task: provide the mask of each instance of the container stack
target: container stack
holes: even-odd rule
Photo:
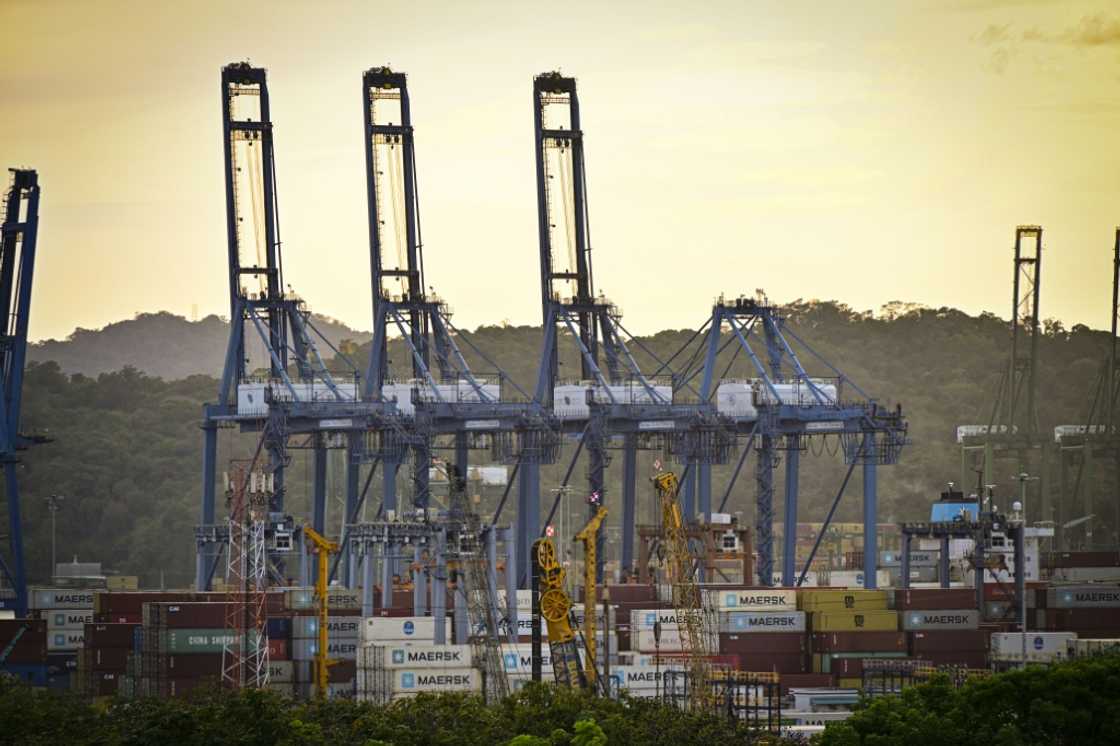
[[[78,654],[83,646],[84,625],[93,620],[93,591],[79,588],[57,587],[31,587],[27,596],[31,617],[46,621],[47,633],[47,685],[62,688],[70,686],[70,675],[77,676]]]
[[[980,613],[976,606],[975,590],[968,588],[921,588],[917,589],[897,589],[893,598],[903,628],[910,634],[910,654],[939,666],[949,665],[972,669],[987,668],[990,633],[980,628]]]
[[[882,657],[905,657],[905,651],[900,651],[897,638],[898,624],[897,614],[888,608],[888,597],[886,591],[855,589],[821,589],[800,590],[798,601],[800,609],[808,615],[812,636],[813,672],[820,674],[829,673],[838,686],[845,687],[859,686],[862,681],[862,661],[869,658]]]
[[[1078,585],[1054,586],[1037,593],[1040,608],[1036,611],[1035,628],[1042,631],[1066,631],[1075,632],[1079,638],[1103,639],[1120,637],[1120,585],[1100,583]]]
[[[122,683],[128,675],[130,658],[134,652],[136,633],[140,626],[131,624],[105,624],[87,623],[84,629],[84,646],[79,655],[77,677],[78,684],[75,688],[85,696],[96,698],[116,695]]]
[[[363,620],[360,615],[360,593],[338,588],[328,596],[329,614],[327,623],[329,640],[327,656],[338,662],[328,670],[328,698],[353,698],[355,689],[356,663]],[[301,698],[315,697],[315,660],[318,654],[320,621],[316,614],[314,594],[304,589],[286,592],[286,602],[293,614],[290,620],[292,669],[288,689],[294,688],[294,695]],[[278,681],[276,689],[283,689]]]
[[[750,588],[740,590],[718,591],[711,595],[719,610],[719,653],[723,656],[731,656],[732,667],[738,670],[787,674],[804,673],[807,669],[806,613],[798,608],[797,591],[792,589]]]

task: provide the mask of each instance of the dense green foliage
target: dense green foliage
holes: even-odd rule
[[[346,701],[294,703],[268,691],[207,692],[186,700],[152,699],[116,703],[96,709],[71,696],[37,693],[23,685],[0,682],[0,742],[50,746],[62,743],[139,744],[278,744],[286,746],[346,745],[441,746],[605,746],[609,744],[714,745],[746,742],[746,729],[720,718],[687,714],[643,700],[614,701],[551,686],[530,686],[496,706],[488,707],[478,697],[459,694],[424,694],[383,707]]]
[[[1116,744],[1120,728],[1120,656],[1076,660],[1048,668],[1036,667],[968,681],[959,689],[952,687],[945,678],[905,689],[900,696],[875,698],[845,722],[829,725],[819,742],[820,746],[887,746],[893,744],[922,744],[930,746],[962,746],[969,743],[991,746],[1023,746]]]
[[[198,517],[202,437],[198,428],[202,403],[216,399],[218,385],[210,374],[165,381],[131,368],[121,369],[127,359],[158,369],[158,360],[178,339],[171,331],[159,346],[146,347],[151,330],[139,334],[131,357],[121,357],[121,365],[98,376],[68,375],[56,364],[31,365],[25,385],[24,431],[48,432],[56,442],[29,450],[23,461],[23,490],[29,573],[42,583],[50,564],[50,518],[43,499],[54,492],[67,498],[58,516],[58,555],[100,561],[113,571],[141,575],[144,583],[180,585],[190,581],[194,550],[191,529]],[[946,481],[960,479],[961,460],[954,436],[957,424],[986,422],[1007,352],[1007,324],[992,315],[972,317],[954,310],[890,306],[877,316],[829,303],[800,303],[786,307],[789,328],[865,390],[889,406],[899,402],[909,420],[912,441],[899,464],[880,469],[880,521],[887,522],[928,518],[928,505]],[[1049,323],[1040,343],[1040,425],[1044,433],[1055,425],[1082,422],[1092,386],[1107,345],[1107,333]],[[466,334],[461,344],[473,367],[483,374],[494,369],[465,342],[469,339],[526,391],[532,391],[541,340],[540,328],[486,326]],[[816,441],[801,462],[801,504],[806,521],[823,515],[846,471],[831,442]],[[309,491],[307,450],[294,450],[286,503],[295,511],[305,510]],[[728,511],[741,511],[748,525],[753,519],[754,474],[751,459],[730,496]],[[337,526],[344,481],[341,454],[333,451],[328,478],[328,526]],[[665,330],[640,341],[663,360],[688,340],[692,332]],[[542,469],[542,499],[546,515],[573,449],[569,444],[560,464]],[[218,469],[225,469],[229,458],[251,456],[253,443],[223,430]],[[836,520],[859,519],[859,474],[854,475]],[[409,358],[398,339],[390,347],[391,371],[407,378]],[[562,343],[561,378],[578,377],[578,367],[570,340]],[[622,458],[615,458],[607,471],[607,501],[618,492]],[[1114,510],[1101,506],[1094,535],[1107,541]],[[608,559],[617,556],[614,542],[621,511],[612,510],[608,522]],[[714,469],[715,494],[721,497],[734,463]],[[131,330],[166,322],[161,314],[129,321]],[[482,508],[493,511],[501,489],[483,490]],[[752,376],[742,355],[730,367],[728,376]],[[647,474],[658,451],[640,452],[638,472]],[[638,522],[654,523],[653,504],[643,498]],[[810,355],[801,356],[812,374],[832,374]],[[350,358],[363,364],[369,348],[347,345]],[[658,367],[635,343],[634,353],[646,371]],[[195,369],[217,375],[220,365],[198,359]],[[572,501],[572,525],[579,522],[584,510],[577,495]],[[1105,500],[1106,480],[1085,480]],[[369,503],[377,508],[380,478],[373,480]],[[1009,486],[1013,467],[1007,465],[997,480]],[[220,358],[225,341],[219,334],[210,341]],[[490,454],[477,451],[471,458],[484,463]],[[777,469],[776,488],[782,490],[782,469]],[[576,467],[574,480],[582,480],[583,468]],[[119,340],[110,349],[127,349]]]

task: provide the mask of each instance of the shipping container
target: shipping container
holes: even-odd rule
[[[611,668],[609,677],[612,694],[621,691],[627,691],[632,693],[642,690],[664,690],[668,679],[676,672],[685,670],[683,665],[666,663],[659,666],[616,666]]]
[[[1046,597],[1046,608],[1063,609],[1100,608],[1120,609],[1120,586],[1101,585],[1058,587],[1048,589]]]
[[[361,589],[331,588],[328,592],[328,609],[340,610],[344,609],[357,610],[362,609],[362,593]],[[284,590],[284,608],[291,610],[309,610],[318,608],[318,601],[313,588],[292,588]],[[380,593],[374,593],[375,604],[379,602]]]
[[[63,609],[90,609],[94,607],[94,591],[65,588],[33,587],[28,589],[29,608],[42,610]]]
[[[989,632],[982,630],[935,630],[910,632],[911,641],[910,646],[911,653],[919,658],[927,653],[939,653],[956,651],[969,652],[983,652],[989,649],[991,636]]]
[[[799,609],[804,611],[819,612],[852,611],[884,611],[888,609],[887,591],[881,590],[841,589],[804,589],[799,592],[798,601]]]
[[[680,630],[663,629],[659,641],[655,637],[654,632],[646,630],[639,631],[637,635],[637,650],[644,653],[653,653],[657,651],[666,652],[683,652],[684,644]],[[718,635],[713,635],[707,646],[710,651],[715,652],[719,650],[719,640]]]
[[[84,628],[85,632],[86,648],[120,648],[132,650],[134,643],[134,635],[139,626],[128,624],[87,624]]]
[[[366,659],[365,665],[371,667],[382,666],[386,668],[403,668],[410,669],[433,668],[457,668],[470,667],[473,662],[471,645],[419,645],[389,645],[385,646],[369,645],[363,646],[361,657]],[[519,650],[520,646],[502,646],[503,654],[512,648]],[[380,656],[381,661],[375,661],[372,656]],[[546,644],[541,647],[547,651]]]
[[[46,660],[48,636],[45,620],[19,619],[0,620],[0,651],[6,651],[4,662],[16,665],[34,665],[41,664]]]
[[[420,669],[394,669],[390,680],[391,692],[396,693],[458,691],[479,691],[481,678],[478,670],[473,668],[456,668],[434,669],[424,668]]]
[[[395,642],[413,640],[420,642],[432,642],[434,638],[435,624],[435,618],[428,616],[409,616],[407,617],[370,617],[364,618],[361,638],[362,642]],[[452,637],[451,621],[449,617],[445,622],[445,628],[446,640],[450,641]]]
[[[1114,654],[1120,652],[1120,639],[1084,639],[1076,638],[1068,642],[1069,655],[1074,656],[1086,656],[1108,654]]]
[[[41,617],[46,619],[48,631],[78,630],[84,629],[84,625],[93,621],[93,614],[92,609],[66,609],[62,610],[45,610],[39,612]]]
[[[630,631],[653,630],[655,622],[660,622],[663,630],[670,628],[675,629],[679,627],[680,613],[675,609],[668,608],[664,609],[650,609],[630,610]],[[716,614],[712,612],[707,612],[709,622],[715,624]],[[701,615],[701,611],[692,611],[691,615]]]
[[[66,629],[48,632],[47,639],[47,650],[52,651],[76,650],[83,647],[84,641],[84,628],[80,629]]]
[[[720,631],[725,632],[775,633],[794,632],[804,633],[806,627],[805,612],[797,611],[785,611],[781,612],[728,612],[725,617],[721,618]]]
[[[90,651],[92,658],[91,662],[93,670],[116,671],[123,672],[126,667],[128,657],[131,652],[129,649],[121,648],[97,648]]]
[[[362,625],[362,619],[357,616],[329,616],[327,625],[328,634],[331,639],[355,639],[359,637]],[[298,616],[291,619],[292,637],[296,639],[307,638],[317,638],[319,631],[319,618],[314,616]]]
[[[797,589],[774,589],[762,588],[760,589],[716,590],[712,589],[703,591],[707,605],[724,611],[797,611]]]
[[[895,611],[881,610],[867,610],[865,611],[816,611],[811,614],[811,629],[816,632],[878,631],[894,631],[898,629],[898,615]],[[885,595],[882,600],[885,604]]]
[[[936,566],[940,563],[940,551],[920,551],[910,550],[909,561],[911,567]],[[879,553],[879,567],[900,567],[903,559],[901,552],[895,551],[885,551]]]
[[[1076,633],[1064,632],[1045,632],[1029,631],[1025,633],[996,633],[991,636],[991,659],[996,660],[1023,660],[1024,647],[1027,661],[1050,662],[1068,657],[1068,649],[1071,642],[1077,638]]]
[[[292,661],[275,660],[269,660],[267,674],[269,683],[285,683],[290,685],[293,680],[293,665]]]
[[[894,608],[898,610],[944,610],[976,608],[977,598],[975,588],[912,588],[910,589],[895,589],[894,594]]]
[[[902,628],[909,631],[922,630],[974,630],[978,628],[979,622],[979,612],[973,609],[942,610],[912,610],[903,612],[899,615],[902,622]]]
[[[1120,630],[1120,608],[1070,608],[1068,609],[1047,609],[1039,611],[1039,623],[1034,626],[1044,630],[1055,631],[1065,631],[1070,630],[1081,631],[1104,630],[1111,631]],[[1098,636],[1111,636],[1109,635],[1094,635]]]
[[[270,660],[286,660],[290,659],[290,642],[286,639],[269,637],[267,644]]]
[[[771,653],[758,653],[740,654],[739,659],[739,669],[744,671],[757,672],[770,672],[782,674],[805,673],[808,667],[807,655],[799,653]]]
[[[801,653],[807,651],[806,636],[799,632],[780,632],[763,634],[745,633],[720,633],[719,638],[719,653],[744,654],[774,652],[772,653]]]
[[[858,632],[817,632],[810,636],[812,652],[905,652],[907,648],[907,636],[905,632],[893,631],[862,631]]]
[[[329,658],[340,660],[356,660],[359,643],[355,638],[347,640],[328,639],[328,645],[327,654]],[[294,639],[292,643],[292,659],[299,661],[309,661],[315,659],[319,649],[317,640],[311,639]]]
[[[156,669],[161,677],[182,679],[194,677],[203,678],[218,678],[222,675],[223,665],[223,654],[219,653],[172,654],[158,657],[155,661]]]
[[[160,633],[159,643],[163,652],[175,654],[206,654],[221,653],[226,645],[239,644],[241,636],[233,630],[217,629],[170,629]],[[255,637],[254,633],[250,632],[246,634],[251,644]]]

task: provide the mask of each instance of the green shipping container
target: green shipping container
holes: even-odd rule
[[[237,635],[233,630],[213,629],[171,629],[164,631],[161,643],[162,652],[166,654],[208,654],[221,653],[227,644],[237,641]],[[250,645],[255,643],[256,631],[249,633]]]

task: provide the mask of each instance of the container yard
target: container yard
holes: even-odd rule
[[[35,100],[65,76],[15,74],[29,102],[0,133],[44,164],[11,168],[0,215],[0,295],[9,321],[0,332],[0,452],[6,520],[0,531],[0,692],[85,708],[99,727],[152,705],[187,723],[192,706],[277,708],[293,741],[329,740],[314,719],[338,711],[355,729],[395,726],[397,739],[443,738],[450,709],[481,720],[545,702],[577,718],[547,734],[549,743],[616,743],[628,727],[670,730],[686,720],[717,742],[895,742],[870,730],[906,725],[910,742],[980,738],[976,721],[941,732],[914,702],[957,719],[997,710],[950,704],[971,697],[1023,693],[987,741],[1033,743],[1017,730],[1066,708],[1100,711],[1120,649],[1120,232],[1098,226],[1120,192],[1086,174],[1043,164],[1041,181],[1003,164],[1000,183],[1089,184],[1110,203],[1071,217],[1045,190],[1006,203],[975,186],[977,154],[1006,159],[1004,106],[1029,122],[1088,109],[1054,86],[1066,69],[1049,58],[1038,100],[1063,99],[1044,114],[1004,105],[1011,89],[1041,75],[1042,56],[1120,48],[1120,18],[1087,11],[1071,26],[1037,4],[961,3],[977,27],[929,23],[929,39],[953,26],[1001,90],[924,79],[918,62],[869,60],[920,44],[901,24],[925,15],[875,8],[881,38],[833,17],[846,51],[826,65],[816,44],[783,32],[757,48],[771,50],[751,83],[679,62],[727,45],[715,27],[770,34],[753,23],[717,24],[702,39],[683,17],[650,36],[665,40],[641,75],[577,54],[586,78],[558,68],[516,70],[557,53],[532,31],[540,50],[509,44],[497,73],[359,63],[355,50],[296,64],[283,52],[185,63],[140,115],[137,106],[92,123],[77,160],[70,132],[35,147]],[[75,257],[87,226],[94,245],[109,224],[123,237],[112,284],[205,299],[206,319],[192,302],[191,339],[172,335],[175,314],[145,314],[96,331],[77,326],[87,306],[115,303],[111,292],[70,287],[74,333],[60,342],[33,331],[32,319],[58,323],[61,268],[98,275]],[[123,158],[103,133],[119,125],[134,155],[152,149],[138,128],[182,147],[156,169]],[[180,185],[189,224],[143,215]],[[632,28],[599,45],[591,25],[579,32],[607,58],[627,54]],[[673,91],[672,126],[630,112]],[[0,9],[4,28],[38,27],[34,10]],[[1108,333],[1072,319],[1091,305],[1110,312]],[[967,121],[925,108],[951,88]],[[908,293],[966,309],[887,300],[878,314],[857,308]],[[1086,677],[1082,703],[1065,702],[1064,672]],[[89,186],[85,172],[113,173],[125,191]],[[1120,160],[1059,157],[1113,174]],[[906,178],[889,163],[897,141],[908,144]],[[1051,122],[1015,146],[1036,153]],[[360,329],[328,314],[347,314],[359,295]],[[154,88],[146,73],[108,90]],[[1090,729],[1096,719],[1080,711],[1062,727]],[[1064,139],[1091,138],[1088,113]],[[821,302],[819,281],[851,300]],[[300,42],[321,47],[317,17]],[[807,65],[818,69],[812,85],[793,85]],[[818,105],[841,125],[814,123]],[[548,718],[518,715],[530,731]],[[592,242],[591,213],[606,229]],[[518,131],[525,147],[499,147]],[[510,312],[522,288],[532,302]],[[952,149],[937,138],[967,133]]]

